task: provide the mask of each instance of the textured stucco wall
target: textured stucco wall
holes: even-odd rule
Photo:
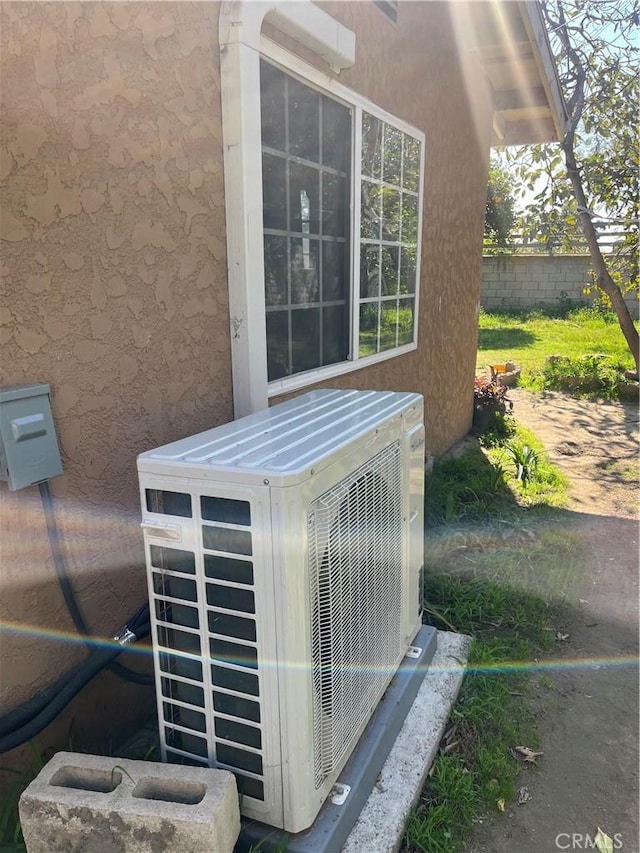
[[[66,472],[51,483],[68,564],[88,621],[98,631],[112,631],[145,595],[135,459],[138,452],[232,418],[226,269],[216,2],[3,3],[1,35],[2,67],[2,202],[1,385],[48,381]],[[481,251],[491,115],[481,73],[472,65],[461,65],[456,52],[456,27],[465,10],[462,3],[402,3],[394,26],[373,3],[319,4],[357,33],[357,65],[341,74],[340,81],[426,132],[424,227],[418,352],[327,382],[334,387],[415,389],[425,395],[428,450],[439,454],[465,433],[470,425],[481,267]],[[43,642],[37,631],[73,631],[55,582],[36,488],[10,494],[1,483],[2,620],[31,627],[34,633],[8,633],[2,644],[3,709],[24,699],[83,654],[68,643]],[[85,692],[77,718],[86,721],[91,706],[99,719],[117,720],[125,711],[127,688],[105,673]],[[151,700],[148,693],[133,691],[132,713]]]
[[[2,202],[1,385],[43,381],[51,384],[53,413],[63,455],[64,475],[51,482],[69,568],[88,622],[98,631],[112,631],[137,608],[146,593],[135,462],[137,452],[232,418],[217,28],[217,3],[35,3],[3,3],[1,31],[2,79]],[[73,631],[56,586],[36,487],[12,494],[1,484],[2,620],[34,627],[34,635],[7,634],[2,643],[3,709],[25,698],[82,654],[68,644],[42,643],[37,630]],[[106,713],[121,703],[115,694]]]

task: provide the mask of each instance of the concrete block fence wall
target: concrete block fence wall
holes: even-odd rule
[[[59,752],[44,768],[22,794],[19,805],[21,825],[28,853],[185,853],[205,851],[232,853],[240,830],[239,804],[236,782],[232,773],[224,770],[175,765],[83,754]]]
[[[481,306],[487,310],[503,308],[527,308],[542,304],[549,305],[558,305],[560,300],[565,298],[588,305],[593,301],[594,293],[587,296],[583,293],[584,287],[590,283],[591,260],[585,255],[501,255],[484,257],[481,293]],[[625,299],[634,319],[638,319],[638,299],[630,296]]]

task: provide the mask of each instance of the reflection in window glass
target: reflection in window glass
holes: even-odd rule
[[[284,230],[287,228],[286,177],[285,163],[280,159],[264,152],[262,162],[263,190],[263,220],[265,229],[277,229]]]
[[[383,145],[383,182],[399,186],[401,179],[402,153],[403,135],[400,131],[385,123],[384,122]]]
[[[262,70],[261,114],[262,146],[283,150],[285,146],[285,77],[284,73],[270,65],[265,65]]]
[[[267,334],[267,368],[269,381],[347,359],[349,353],[350,327],[350,256],[351,110],[262,61],[261,66],[263,173],[266,330]],[[265,103],[273,108],[274,114],[267,114]]]
[[[279,236],[265,235],[264,242],[265,288],[266,306],[287,304],[288,300],[288,272],[287,239]]]
[[[345,243],[322,241],[322,297],[324,302],[338,301],[345,304],[348,297],[347,278],[345,272],[348,261]]]
[[[418,193],[419,189],[420,163],[420,143],[414,138],[405,135],[403,166],[403,187],[411,192]]]
[[[290,372],[289,367],[290,360],[289,355],[289,340],[288,313],[286,309],[276,311],[267,311],[266,318],[267,358],[267,365],[269,380],[285,377]]]
[[[397,345],[400,346],[413,342],[414,319],[415,303],[413,299],[398,299],[397,330]]]
[[[372,355],[379,351],[379,301],[361,303],[359,320],[360,322],[360,357]]]
[[[384,186],[382,192],[383,206],[382,229],[382,239],[385,241],[398,241],[400,234],[400,207],[401,197],[400,192]]]
[[[368,356],[413,343],[415,311],[422,142],[394,124],[356,107],[350,107],[261,60],[264,268],[268,381],[272,381],[350,359],[354,345],[359,356]],[[360,150],[352,153],[352,118],[355,113],[361,123]],[[352,187],[352,156],[359,157],[359,186]],[[353,259],[350,243],[353,223],[359,223]],[[359,270],[359,279],[352,283],[352,267]],[[352,328],[359,329],[359,337],[352,341]],[[354,192],[356,211],[350,210]],[[358,312],[353,324],[352,311]]]
[[[360,271],[360,295],[362,299],[373,298],[379,297],[380,291],[380,246],[364,245],[361,248]]]
[[[292,336],[292,372],[298,372],[310,369],[317,366],[320,340],[320,312],[318,308],[297,309],[291,312]]]
[[[382,189],[380,185],[363,180],[361,188],[361,237],[365,239],[379,241],[380,239],[380,228],[382,217],[381,205],[382,195]]]
[[[289,153],[302,158],[316,162],[319,160],[320,142],[319,108],[320,98],[318,93],[295,79],[287,77],[287,93],[286,100],[288,111]]]
[[[395,295],[398,293],[399,275],[399,266],[400,248],[391,246],[384,246],[381,252],[381,296]]]
[[[365,113],[362,120],[362,144],[361,165],[362,175],[368,177],[379,180],[381,176],[382,152],[382,127],[383,123],[380,119]]]
[[[308,303],[317,303],[319,299],[319,240],[297,239],[292,238],[290,242],[291,246],[291,257],[290,261],[291,273],[291,303],[295,304]]]
[[[400,251],[400,294],[415,293],[416,281],[416,251],[415,247],[402,247]]]
[[[414,339],[414,327],[419,206],[420,144],[416,139],[387,123],[364,112],[362,119],[361,195],[360,264],[360,322],[359,355],[363,357],[412,343]],[[399,301],[396,297],[401,294],[407,295]]]

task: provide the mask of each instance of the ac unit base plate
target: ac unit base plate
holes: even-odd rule
[[[258,845],[264,853],[286,849],[287,853],[334,853],[341,850],[374,787],[379,774],[421,686],[437,648],[437,630],[423,625],[411,644],[422,649],[419,657],[405,657],[368,724],[338,780],[339,784],[350,786],[351,790],[343,805],[334,805],[329,797],[311,827],[303,832],[293,835],[255,821],[243,820],[241,832],[235,849],[237,853],[243,853]]]

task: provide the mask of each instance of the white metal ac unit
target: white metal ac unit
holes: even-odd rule
[[[420,626],[423,553],[424,434],[422,396],[410,393],[317,390],[234,422],[140,455],[138,462],[150,597],[162,760],[226,767],[236,773],[244,815],[293,833],[311,826]]]

